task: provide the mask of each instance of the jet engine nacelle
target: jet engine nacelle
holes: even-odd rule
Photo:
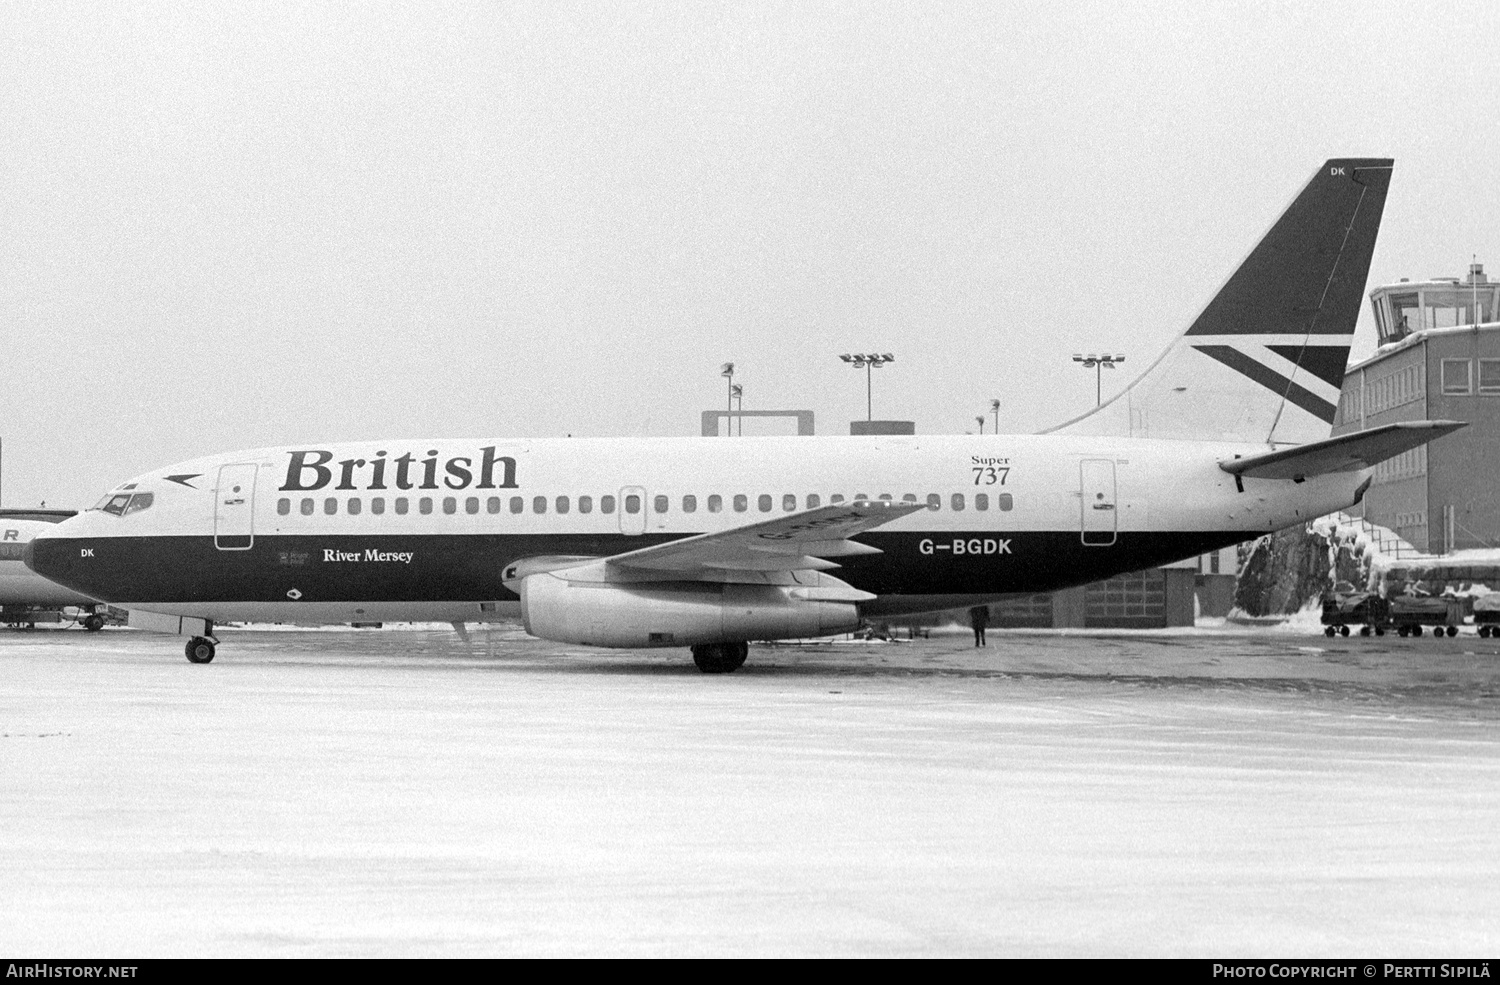
[[[798,588],[759,584],[729,584],[710,582],[657,582],[633,584],[575,581],[545,572],[522,578],[519,591],[525,629],[529,634],[554,641],[605,647],[645,648],[816,636],[852,631],[859,625],[858,611],[852,602],[800,599]]]

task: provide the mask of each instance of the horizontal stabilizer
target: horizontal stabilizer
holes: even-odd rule
[[[1467,422],[1443,421],[1414,421],[1396,423],[1270,452],[1225,460],[1218,463],[1221,469],[1238,477],[1300,481],[1306,478],[1330,473],[1360,471],[1467,426]]]

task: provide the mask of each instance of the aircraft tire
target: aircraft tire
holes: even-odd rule
[[[731,670],[737,670],[745,664],[748,656],[748,642],[738,642],[740,643],[727,644],[725,649],[729,652],[732,662]]]
[[[203,637],[193,637],[186,643],[185,652],[188,660],[193,663],[204,664],[211,662],[214,658],[216,649],[213,641]]]
[[[691,647],[694,663],[701,672],[707,674],[719,674],[731,672],[743,664],[744,656],[739,656],[736,663],[738,651],[736,647],[745,644],[703,644]]]
[[[97,613],[90,613],[83,621],[82,625],[85,630],[91,632],[99,632],[104,626],[104,617]]]
[[[1458,631],[1456,626],[1451,625],[1447,627],[1446,632],[1447,636],[1451,638],[1457,635]]]
[[[1347,637],[1350,635],[1350,630],[1347,625],[1343,625],[1339,627],[1340,636]]]

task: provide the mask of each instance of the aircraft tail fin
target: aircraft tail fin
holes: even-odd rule
[[[1300,444],[1329,437],[1394,163],[1389,159],[1331,159],[1324,164],[1181,337],[1121,394],[1094,411],[1051,430],[1058,433]]]

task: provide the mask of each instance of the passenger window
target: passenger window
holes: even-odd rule
[[[491,515],[495,515],[501,512],[502,505],[500,497],[488,497],[486,501],[486,512]]]
[[[455,497],[448,496],[443,498],[442,503],[442,510],[445,515],[452,515],[456,513],[457,509],[457,503]]]
[[[362,511],[362,502],[360,498],[356,497],[352,497],[348,500],[347,507],[347,512],[351,515],[359,515]]]
[[[965,495],[960,493],[954,493],[951,498],[951,509],[956,512],[965,510]]]
[[[588,514],[592,512],[593,506],[593,501],[592,496],[584,495],[579,497],[578,502],[578,509],[581,514]]]
[[[371,501],[371,513],[377,515],[382,515],[385,511],[385,501],[383,497],[374,497]]]
[[[409,500],[405,497],[397,497],[394,501],[394,512],[398,515],[407,515],[409,511]]]
[[[682,508],[684,513],[692,513],[696,512],[697,504],[696,496],[691,495],[684,495],[682,503]]]
[[[428,515],[432,513],[433,509],[433,502],[431,497],[421,497],[418,501],[419,514]]]
[[[610,495],[605,495],[600,497],[600,511],[604,514],[614,514],[616,507],[616,500],[614,496]]]
[[[936,511],[940,510],[941,506],[941,495],[934,493],[927,496],[927,505],[929,510]]]
[[[735,512],[745,512],[748,507],[748,497],[744,494],[736,494],[733,498],[733,508]]]
[[[869,498],[868,494],[860,492],[854,495],[854,503],[868,502]]]
[[[510,498],[509,507],[510,514],[521,514],[524,510],[524,501],[522,497],[516,496]]]
[[[797,507],[797,502],[795,494],[783,494],[783,510],[787,512],[795,511]]]
[[[893,500],[892,494],[888,493],[884,493],[879,496],[880,501],[886,501],[888,502]]]
[[[300,511],[303,516],[311,516],[314,512],[314,500],[310,498],[303,498],[300,503]]]
[[[570,500],[568,496],[557,496],[555,502],[555,506],[557,514],[567,514],[570,510]]]
[[[547,501],[545,496],[537,496],[533,498],[532,511],[535,514],[545,514],[547,511]]]
[[[1011,511],[1013,508],[1013,498],[1011,493],[1002,493],[997,496],[998,508],[1002,511]]]
[[[290,500],[286,498],[280,498],[277,504],[277,513],[282,516],[289,515],[291,510]]]
[[[916,503],[918,500],[916,494],[910,493],[903,495],[903,501],[909,503]]]
[[[758,509],[762,512],[769,512],[772,507],[772,496],[765,494],[760,494],[757,501]]]
[[[465,510],[468,515],[477,515],[480,510],[480,500],[476,497],[468,497],[465,501]]]
[[[338,502],[336,498],[330,497],[325,499],[323,512],[327,515],[336,515]]]
[[[722,509],[722,497],[717,494],[713,494],[708,497],[707,504],[708,511],[711,513],[719,513]]]
[[[989,508],[989,497],[987,493],[975,493],[974,507],[978,511],[987,511]]]
[[[669,507],[669,497],[665,495],[658,495],[654,497],[654,509],[656,513],[663,514],[667,512]]]
[[[833,505],[841,504],[845,502],[845,497],[841,494],[833,494],[830,498],[830,503]]]
[[[806,498],[807,508],[812,509],[819,508],[821,501],[819,494],[810,494]]]
[[[642,507],[641,496],[634,494],[630,494],[625,497],[624,504],[625,512],[632,515],[640,513]]]

